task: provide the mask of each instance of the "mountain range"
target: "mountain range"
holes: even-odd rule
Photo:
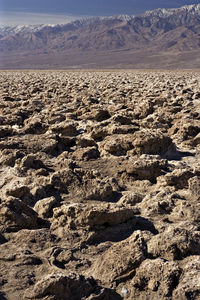
[[[168,68],[172,69],[177,68],[197,69],[200,68],[200,4],[184,6],[177,9],[158,9],[146,12],[142,15],[134,16],[125,15],[106,17],[100,17],[88,18],[61,25],[23,25],[11,27],[5,26],[0,26],[0,69],[22,69],[26,68],[45,69],[52,69],[73,68],[77,69],[86,68],[154,68],[163,69]]]

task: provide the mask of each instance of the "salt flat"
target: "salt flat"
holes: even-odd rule
[[[105,299],[199,299],[200,295],[199,271],[200,267],[200,130],[200,73],[196,71],[147,71],[143,70],[99,71],[61,71],[0,71],[0,78],[0,277],[0,299],[47,299],[52,300]]]

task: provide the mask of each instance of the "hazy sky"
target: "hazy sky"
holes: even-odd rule
[[[0,24],[28,24],[51,23],[63,23],[80,17],[91,16],[100,16],[122,14],[130,14],[134,15],[142,13],[147,10],[158,8],[172,8],[179,7],[183,5],[195,4],[200,3],[200,0],[196,1],[195,0],[191,1],[156,0],[150,1],[152,0],[0,0]]]

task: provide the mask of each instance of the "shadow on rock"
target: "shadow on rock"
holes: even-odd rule
[[[147,231],[149,231],[154,234],[158,234],[158,230],[157,230],[152,222],[145,218],[141,217],[137,217],[137,219],[136,230]]]
[[[135,219],[133,219],[126,222],[115,226],[111,226],[108,224],[104,224],[104,227],[100,230],[93,231],[89,237],[87,241],[87,243],[91,245],[93,244],[97,244],[102,243],[107,241],[114,242],[119,242],[124,240],[130,237],[133,233],[135,229]]]
[[[4,292],[0,292],[0,300],[9,300],[5,297],[5,293]]]
[[[183,159],[181,158],[192,156],[194,156],[194,154],[188,151],[170,151],[172,152],[167,152],[166,154],[161,157],[164,158],[165,158],[169,160],[175,160],[179,161]]]

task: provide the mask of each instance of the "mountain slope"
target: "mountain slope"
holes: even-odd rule
[[[42,67],[72,67],[70,66],[80,67],[91,66],[91,64],[95,67],[115,67],[120,63],[120,68],[137,64],[138,67],[145,67],[145,60],[151,60],[151,56],[174,56],[175,52],[179,57],[179,61],[181,55],[194,53],[193,60],[191,61],[192,67],[200,67],[196,53],[200,48],[200,4],[194,5],[184,6],[178,9],[158,9],[153,11],[149,11],[142,15],[138,16],[126,16],[101,17],[78,20],[69,24],[59,25],[20,26],[13,28],[0,28],[0,67],[34,67],[38,64]],[[174,67],[182,66],[183,60]],[[152,63],[152,67],[163,67]],[[107,58],[110,57],[109,64],[107,66]],[[169,63],[169,67],[173,67],[173,63]],[[18,59],[19,66],[15,63]]]

